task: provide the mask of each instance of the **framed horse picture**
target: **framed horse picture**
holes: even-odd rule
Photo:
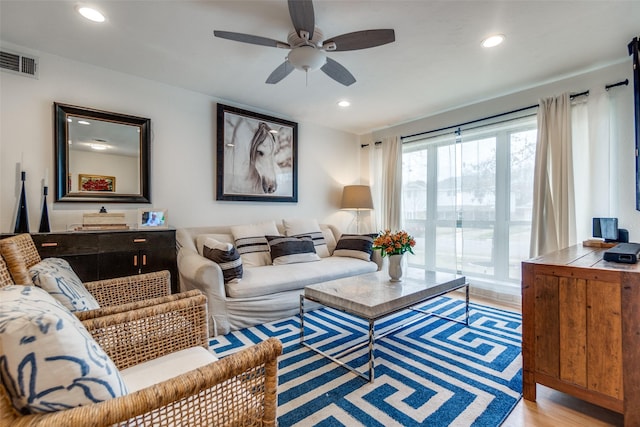
[[[217,186],[216,199],[230,201],[297,202],[297,123],[224,105],[217,104]]]

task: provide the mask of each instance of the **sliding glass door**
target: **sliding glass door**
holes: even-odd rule
[[[403,143],[403,218],[406,229],[418,240],[416,255],[409,258],[412,265],[428,269],[455,272],[492,283],[517,284],[520,279],[520,262],[528,257],[530,231],[536,132],[536,116],[532,116],[431,137]]]

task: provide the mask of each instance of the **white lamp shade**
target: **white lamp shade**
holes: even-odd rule
[[[322,51],[311,46],[301,46],[296,48],[295,48],[289,53],[288,58],[289,63],[297,69],[305,71],[314,71],[320,69],[326,62],[326,54]]]
[[[370,188],[368,185],[348,185],[344,187],[342,199],[341,209],[348,210],[373,210],[373,203]]]

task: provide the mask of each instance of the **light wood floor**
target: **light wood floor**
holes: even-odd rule
[[[623,426],[623,416],[619,414],[538,384],[536,402],[527,401],[522,398],[503,424],[504,427],[538,426],[547,427],[563,427],[568,426],[587,427]],[[471,296],[469,300],[481,304],[516,312],[521,312],[519,306],[501,303],[494,300],[482,298],[477,296]]]

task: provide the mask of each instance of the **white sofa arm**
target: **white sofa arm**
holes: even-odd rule
[[[380,251],[376,250],[375,249],[372,253],[371,260],[376,263],[378,267],[378,271],[380,271],[382,269],[383,263],[383,259]]]
[[[227,319],[226,298],[226,293],[222,271],[218,264],[200,255],[196,252],[183,246],[178,252],[177,261],[180,278],[181,291],[185,291],[195,289],[199,290],[207,297],[208,315],[210,322],[210,329],[214,334],[225,333],[229,332],[229,327]]]

